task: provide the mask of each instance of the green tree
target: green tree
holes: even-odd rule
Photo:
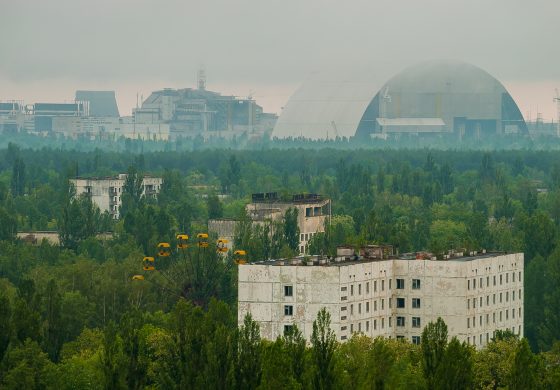
[[[124,356],[122,339],[119,337],[116,324],[110,321],[104,332],[102,362],[104,376],[105,390],[126,389],[126,380],[125,376],[126,370],[126,361]]]
[[[134,166],[129,166],[123,187],[121,198],[122,199],[120,211],[120,216],[126,216],[128,212],[135,209],[139,204],[143,196],[143,174]]]
[[[313,376],[312,378],[313,388],[317,390],[326,390],[334,388],[336,379],[335,374],[335,353],[337,345],[335,333],[330,327],[331,321],[330,314],[324,307],[317,313],[317,318],[313,323],[313,330],[311,338],[311,352],[313,360]]]
[[[538,383],[539,367],[537,357],[532,352],[526,339],[522,339],[518,344],[515,352],[513,364],[510,374],[509,383],[509,389],[514,390],[534,389],[538,387]]]
[[[208,219],[218,219],[223,217],[223,206],[220,200],[216,194],[212,194],[207,196]]]
[[[244,319],[244,324],[239,328],[237,363],[237,387],[241,389],[256,389],[259,385],[261,381],[261,352],[259,327],[258,323],[253,320],[250,314],[247,314]]]
[[[471,348],[465,343],[459,342],[457,338],[453,337],[447,346],[442,360],[436,370],[434,381],[435,389],[449,390],[458,389],[468,389],[473,387],[473,373],[472,352]]]
[[[435,388],[437,382],[436,374],[440,365],[443,361],[446,349],[448,333],[447,326],[443,320],[439,316],[436,322],[430,322],[423,330],[421,338],[422,342],[421,345],[423,358],[422,365],[428,388],[432,389]]]
[[[291,250],[296,252],[299,251],[299,238],[300,232],[298,224],[298,208],[291,208],[286,211],[284,218],[284,234],[285,240]]]
[[[25,194],[26,173],[25,164],[22,158],[17,157],[14,162],[13,165],[11,183],[11,187],[12,195],[17,196],[21,196]]]
[[[53,363],[49,360],[47,354],[43,352],[37,342],[27,339],[22,345],[8,350],[1,364],[0,377],[0,384],[3,389],[31,389],[46,389],[49,382],[49,377],[54,367]]]

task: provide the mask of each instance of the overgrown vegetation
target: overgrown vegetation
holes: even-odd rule
[[[360,150],[310,149],[234,151],[230,150],[125,152],[24,149],[11,143],[0,154],[0,376],[4,388],[125,388],[271,388],[341,388],[466,388],[557,388],[559,379],[560,287],[560,156],[553,152],[514,151]],[[236,246],[247,250],[249,260],[287,256],[294,253],[294,215],[287,214],[281,224],[256,227],[247,222],[244,207],[253,192],[272,191],[285,195],[304,192],[320,193],[332,199],[334,215],[324,234],[316,234],[310,242],[310,253],[332,254],[338,244],[391,243],[401,252],[429,250],[437,253],[456,248],[525,252],[525,341],[502,335],[478,353],[458,341],[424,338],[421,347],[394,340],[372,340],[357,335],[344,345],[329,344],[327,317],[318,318],[316,335],[307,347],[299,332],[273,342],[261,341],[254,323],[249,320],[237,331],[235,267],[230,267],[215,289],[204,300],[204,309],[178,298],[153,284],[132,282],[131,276],[141,272],[141,258],[155,254],[157,242],[172,240],[176,234],[205,232],[208,217],[239,218]],[[105,176],[123,173],[163,175],[165,183],[157,200],[140,197],[131,178],[118,222],[99,212],[87,198],[75,198],[67,179],[76,176]],[[49,230],[60,232],[60,247],[43,242],[35,246],[16,239],[16,231]],[[98,237],[99,232],[112,232],[112,239]]]

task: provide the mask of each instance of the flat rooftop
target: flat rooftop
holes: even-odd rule
[[[462,254],[458,256],[450,256],[449,258],[436,260],[432,259],[420,258],[409,256],[410,254],[394,255],[383,259],[377,258],[370,258],[358,256],[346,257],[322,257],[317,255],[311,256],[298,256],[294,258],[266,260],[250,263],[247,264],[256,265],[287,266],[307,266],[307,262],[312,261],[314,266],[346,266],[374,262],[381,262],[391,260],[407,260],[411,261],[422,260],[426,260],[439,262],[448,261],[456,261],[463,262],[496,257],[512,253],[504,252],[476,252],[476,254]]]

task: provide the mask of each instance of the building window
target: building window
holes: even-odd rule
[[[512,293],[512,301],[515,301],[515,290],[513,290]]]
[[[470,328],[470,318],[467,318],[467,328]]]
[[[505,311],[506,319],[507,321],[509,318],[509,310],[506,309]]]
[[[361,310],[362,305],[360,302],[358,305],[358,314],[361,314],[362,311]]]
[[[374,292],[377,292],[377,281],[374,281]]]
[[[506,284],[509,283],[509,273],[506,273]]]
[[[353,327],[354,329],[353,324],[351,324],[350,327],[350,333],[353,333],[354,332]]]
[[[370,284],[368,281],[366,284],[366,294],[369,294],[370,292]]]
[[[479,280],[479,287],[482,288],[483,288],[483,280],[482,276]]]
[[[361,323],[362,322],[358,323],[358,332],[361,332]]]
[[[341,287],[341,291],[347,291],[347,287],[345,286],[343,287]]]
[[[476,289],[476,279],[473,279],[473,289]]]
[[[506,302],[509,302],[509,292],[506,292]]]
[[[382,318],[381,321],[381,329],[384,329],[384,318]]]
[[[489,287],[489,276],[487,276],[486,281],[486,286]]]
[[[396,319],[397,328],[398,327],[404,327],[405,325],[405,317],[401,316],[397,316]]]
[[[392,298],[388,298],[388,303],[389,309],[392,308]]]
[[[304,241],[304,235],[302,232],[300,235],[300,241]]]
[[[369,313],[370,309],[370,305],[369,301],[367,302],[366,303],[366,313]]]
[[[467,299],[467,309],[470,309],[470,299]]]
[[[405,283],[404,279],[396,279],[396,288],[399,289],[404,289]]]
[[[353,296],[354,294],[354,287],[352,284],[350,287],[350,295]]]
[[[467,283],[468,290],[470,290],[470,280],[468,280]]]
[[[377,328],[377,322],[374,318],[373,325],[374,330],[378,329]]]
[[[515,272],[512,272],[512,282],[515,282]]]
[[[512,309],[512,319],[515,319],[515,309]]]
[[[486,305],[489,306],[489,295],[487,295],[486,300]]]
[[[381,280],[381,291],[384,291],[384,283],[385,285],[384,281],[385,280]]]
[[[359,284],[358,287],[358,294],[361,295],[361,284]]]
[[[496,294],[493,294],[493,304],[496,304]]]
[[[293,325],[284,325],[284,335],[288,335],[293,333]]]
[[[420,308],[421,306],[421,302],[420,298],[413,298],[412,301],[412,307],[415,308]]]
[[[405,298],[397,298],[397,308],[405,308]]]
[[[499,300],[501,304],[502,302],[502,297],[503,293],[500,293],[500,299]]]
[[[481,314],[481,316],[479,318],[479,325],[482,326],[483,319]]]
[[[398,340],[404,340],[404,336],[400,335],[397,335],[396,338]]]
[[[293,295],[293,286],[289,285],[285,285],[287,286],[284,286],[284,295],[287,297],[292,297]]]
[[[341,301],[343,301],[347,300],[347,296],[342,296],[341,299]]]
[[[412,317],[412,327],[415,328],[420,328],[421,326],[421,321],[420,317]]]
[[[384,299],[381,299],[381,310],[384,310]]]
[[[341,316],[341,321],[343,321],[347,319],[347,316]]]
[[[496,277],[494,274],[493,279],[493,285],[496,286]]]
[[[366,332],[369,332],[369,321],[366,321]]]
[[[503,283],[503,275],[500,275],[500,285],[504,284]]]
[[[342,326],[341,329],[341,331],[346,331],[347,327],[346,326]]]
[[[412,336],[412,343],[416,345],[420,345],[421,341],[420,336]]]
[[[350,307],[350,315],[353,315],[353,304],[351,304]]]
[[[392,317],[389,317],[388,320],[388,326],[391,327],[392,327]]]
[[[412,279],[412,289],[420,289],[421,284],[420,279]]]
[[[522,280],[521,277],[521,271],[519,271],[518,276],[518,280],[521,281]]]
[[[489,314],[486,314],[486,324],[489,324]]]
[[[392,280],[393,279],[389,279],[388,289],[390,290],[392,287],[392,282],[391,284]]]
[[[346,340],[347,338],[346,334],[345,336],[344,334],[342,337],[341,335],[341,340]]]
[[[493,323],[497,322],[496,321],[496,314],[494,311],[493,316]]]
[[[377,311],[377,302],[375,299],[374,304],[374,311]]]
[[[499,312],[499,318],[500,316],[499,320],[501,323],[502,319],[502,311]]]
[[[476,298],[473,298],[472,300],[473,304],[473,308],[476,308]]]
[[[291,305],[285,305],[284,308],[284,315],[287,316],[292,316],[293,314],[293,306]]]

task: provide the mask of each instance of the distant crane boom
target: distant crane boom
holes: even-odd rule
[[[553,101],[556,102],[557,106],[557,137],[559,137],[560,139],[560,94],[558,89],[556,87],[555,92],[556,97],[553,97]]]

